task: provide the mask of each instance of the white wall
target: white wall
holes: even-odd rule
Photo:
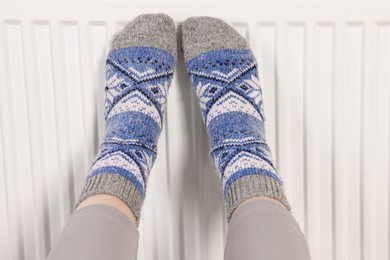
[[[230,22],[250,41],[259,63],[265,103],[267,138],[281,174],[295,215],[308,239],[314,260],[385,260],[390,258],[389,247],[390,94],[390,2],[318,1],[287,2],[282,0],[271,2],[258,1],[204,2],[189,1],[132,2],[61,1],[47,2],[1,0],[0,6],[0,259],[44,259],[68,218],[103,134],[104,63],[111,36],[127,22],[139,14],[147,12],[166,12],[179,22],[192,15],[208,15],[222,18]],[[140,227],[141,234],[139,259],[206,260],[223,259],[225,225],[218,179],[209,157],[209,146],[194,94],[180,56],[174,80],[169,93],[167,115],[159,146],[159,154],[151,175]]]

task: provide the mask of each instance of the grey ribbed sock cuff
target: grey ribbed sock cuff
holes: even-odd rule
[[[229,221],[232,215],[235,210],[240,204],[246,200],[251,198],[260,196],[264,196],[275,199],[280,202],[289,210],[292,210],[287,199],[282,185],[281,185],[274,179],[270,177],[263,175],[255,174],[257,175],[249,175],[241,177],[230,186],[225,197],[225,205],[227,221]]]
[[[81,202],[91,196],[101,194],[107,194],[112,195],[120,199],[130,208],[134,215],[136,220],[136,224],[138,228],[141,211],[141,208],[143,203],[143,199],[140,193],[136,187],[129,181],[125,178],[118,174],[108,173],[102,173],[87,179],[78,201],[77,202],[74,207],[74,211],[78,207]]]

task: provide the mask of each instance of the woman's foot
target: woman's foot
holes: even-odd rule
[[[138,226],[142,206],[146,191],[148,177],[157,155],[157,142],[163,126],[163,120],[169,86],[173,76],[177,54],[175,22],[168,15],[160,14],[144,14],[137,17],[115,36],[112,42],[112,46],[106,61],[106,94],[105,107],[106,133],[97,156],[91,167],[80,197],[75,206],[75,210],[81,202],[89,197],[101,194],[108,194],[114,196],[124,202],[131,210]]]
[[[183,46],[186,67],[196,92],[204,121],[211,141],[212,149],[211,154],[221,178],[221,184],[225,201],[228,221],[237,207],[244,201],[254,197],[264,196],[277,200],[290,210],[283,188],[283,183],[274,166],[269,148],[265,139],[262,92],[258,76],[257,62],[247,41],[232,27],[221,19],[203,16],[189,18],[182,24]]]

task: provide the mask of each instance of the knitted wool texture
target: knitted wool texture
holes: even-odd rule
[[[187,70],[194,87],[212,146],[211,155],[220,175],[221,187],[224,196],[227,221],[229,221],[234,211],[240,203],[250,198],[258,196],[265,196],[273,198],[281,202],[287,209],[291,209],[283,189],[283,183],[273,163],[270,149],[265,140],[263,100],[258,74],[257,62],[246,40],[232,27],[220,19],[209,17],[190,17],[183,24],[183,47]]]
[[[79,200],[74,207],[75,209],[84,200],[92,195],[103,194],[110,194],[116,196],[128,205],[134,214],[138,227],[141,209],[146,192],[148,177],[157,155],[157,142],[163,126],[164,113],[169,86],[173,76],[176,57],[176,49],[175,27],[171,18],[163,14],[145,14],[137,17],[118,34],[114,38],[111,49],[106,60],[106,93],[105,106],[106,134],[95,160],[92,164]]]

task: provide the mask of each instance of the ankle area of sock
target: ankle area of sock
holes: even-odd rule
[[[276,200],[280,202],[287,210],[291,211],[291,207],[285,193],[283,183],[278,182],[275,178],[266,175],[260,174],[254,174],[242,176],[233,182],[229,187],[224,194],[224,199],[226,214],[226,219],[228,223],[232,215],[239,205],[249,199],[262,196],[271,198]]]

